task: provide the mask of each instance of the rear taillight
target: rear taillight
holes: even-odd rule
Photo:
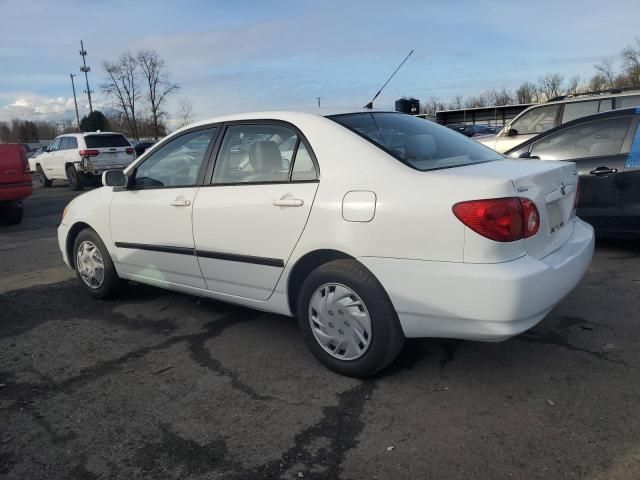
[[[135,151],[133,147],[127,147],[125,151],[126,151],[127,154],[134,154],[134,150]]]
[[[468,201],[454,204],[453,211],[457,218],[468,227],[477,233],[487,238],[501,242],[511,242],[535,235],[539,229],[540,219],[538,211],[532,200],[513,197],[502,198]]]
[[[26,151],[23,148],[20,153],[21,160],[23,165],[23,173],[26,174],[30,174],[30,168]]]
[[[98,156],[100,152],[98,151],[100,150],[90,149],[87,149],[83,150],[79,150],[79,155],[82,157],[89,157]]]

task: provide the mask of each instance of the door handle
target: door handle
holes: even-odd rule
[[[191,200],[181,199],[178,198],[169,203],[171,206],[182,207],[190,206],[191,204]]]
[[[601,175],[606,175],[619,172],[617,168],[610,168],[606,166],[600,166],[602,167],[598,167],[595,169],[590,171],[589,174],[598,176]]]
[[[300,207],[304,205],[304,201],[302,199],[290,198],[280,198],[282,199],[275,200],[273,203],[274,206],[283,207]]]

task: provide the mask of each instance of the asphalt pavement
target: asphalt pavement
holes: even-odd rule
[[[50,189],[37,188],[26,204],[26,218],[20,226],[0,228],[0,477],[10,479],[156,479],[173,478],[196,479],[337,479],[640,479],[640,245],[636,242],[598,242],[594,261],[583,281],[544,321],[528,333],[498,344],[435,339],[409,341],[394,365],[373,380],[363,381],[338,376],[319,365],[305,347],[293,319],[134,284],[116,301],[97,301],[85,294],[60,258],[55,235],[63,207],[74,195],[63,184]]]

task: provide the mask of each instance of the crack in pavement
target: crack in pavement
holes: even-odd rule
[[[540,332],[530,331],[513,338],[516,340],[527,342],[554,345],[572,351],[584,353],[603,361],[624,366],[635,369],[636,367],[622,360],[615,359],[610,357],[605,353],[596,351],[581,347],[576,346],[570,343],[562,336],[553,332],[542,333]]]
[[[200,332],[175,336],[157,344],[140,348],[113,359],[101,362],[84,369],[77,375],[58,383],[45,381],[41,384],[15,384],[7,383],[3,390],[14,397],[17,403],[12,408],[29,403],[36,397],[45,396],[52,396],[59,393],[68,393],[79,387],[110,374],[129,361],[141,358],[151,352],[164,350],[179,343],[186,342],[191,347],[190,354],[194,360],[218,374],[230,378],[232,387],[256,400],[271,400],[272,397],[260,395],[249,386],[241,382],[233,371],[226,368],[207,351],[204,345],[206,341],[210,340],[223,333],[227,328],[259,318],[260,312],[248,316],[248,312],[240,307],[232,307],[230,314],[222,318],[211,321],[203,326],[205,330]]]

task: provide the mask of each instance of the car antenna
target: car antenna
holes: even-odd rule
[[[413,54],[414,50],[411,50],[409,53],[383,85],[370,102],[363,107],[363,108],[368,109],[372,109],[373,107],[373,103],[380,94],[382,91],[399,70],[404,64],[411,55]]]

